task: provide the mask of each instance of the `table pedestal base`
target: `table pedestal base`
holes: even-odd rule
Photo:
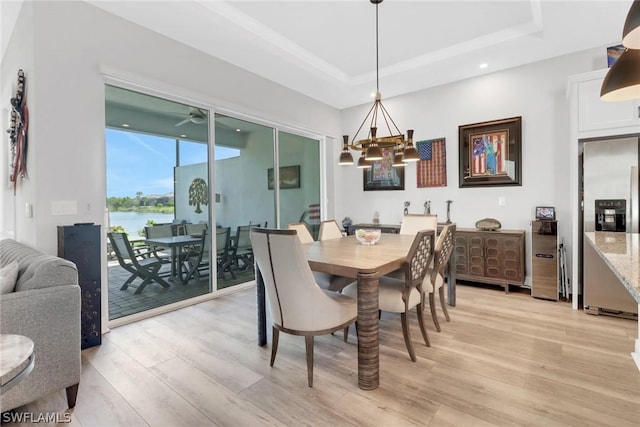
[[[378,306],[378,291],[379,281],[376,274],[368,273],[360,273],[358,276],[358,283],[357,287],[358,291],[358,325],[357,329],[358,335],[358,383],[360,388],[366,390],[371,390],[376,389],[379,385],[379,329]]]

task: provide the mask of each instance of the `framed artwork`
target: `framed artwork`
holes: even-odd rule
[[[300,165],[293,166],[286,166],[280,167],[279,174],[279,189],[292,189],[301,187],[300,176]],[[274,168],[269,168],[267,171],[267,175],[268,189],[273,191],[274,187]]]
[[[489,186],[521,186],[522,168],[521,116],[503,119],[459,126],[459,188]]]
[[[393,150],[386,148],[382,148],[383,155],[383,159],[378,161],[373,161],[370,168],[363,169],[363,191],[369,191],[396,190],[404,190],[404,167],[393,167],[394,155]]]
[[[447,187],[446,157],[446,142],[445,137],[441,138],[416,142],[415,145],[421,159],[417,163],[417,188],[438,187]]]

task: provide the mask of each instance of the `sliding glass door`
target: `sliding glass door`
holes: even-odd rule
[[[278,157],[280,165],[280,194],[279,200],[281,225],[284,229],[288,223],[304,222],[316,239],[321,216],[320,207],[320,172],[319,141],[283,131],[278,131]]]
[[[109,319],[112,320],[206,294],[211,292],[211,279],[207,272],[211,266],[210,254],[200,238],[203,229],[210,229],[209,152],[209,113],[204,109],[114,86],[105,85],[105,130],[107,172],[108,244],[106,251],[108,259],[108,285]]]
[[[258,226],[262,227],[285,228],[288,223],[305,222],[313,233],[317,233],[320,217],[320,170],[319,141],[272,127],[223,115],[215,114],[215,191],[216,195],[215,212],[216,225],[222,235],[219,240],[220,245],[217,249],[218,257],[217,288],[221,289],[255,279],[250,244],[246,239],[246,230]],[[222,242],[226,233],[229,237],[225,246]]]
[[[214,125],[209,127],[210,113],[207,109],[113,86],[105,85],[108,230],[108,281],[109,319],[113,320],[254,280],[254,264],[249,232],[252,227],[285,228],[289,223],[304,222],[315,236],[320,220],[320,140],[273,126],[214,113]],[[209,138],[210,127],[216,138]]]
[[[216,149],[215,168],[215,218],[218,235],[216,251],[217,255],[217,290],[254,280],[253,260],[249,236],[250,228],[256,226],[274,226],[276,222],[275,201],[267,179],[269,171],[273,171],[274,163],[274,128],[222,115],[215,114],[215,143]]]

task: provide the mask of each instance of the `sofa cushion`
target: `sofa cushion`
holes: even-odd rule
[[[0,269],[0,294],[4,294],[13,292],[15,287],[18,275],[18,269],[19,267],[17,261],[12,261],[11,263],[1,268]]]

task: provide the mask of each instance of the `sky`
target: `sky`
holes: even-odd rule
[[[161,137],[126,131],[111,129],[106,129],[107,193],[107,197],[127,197],[135,198],[137,192],[141,192],[145,195],[161,195],[173,192],[173,169],[176,164],[175,139]],[[180,159],[181,165],[207,162],[207,146],[201,143],[186,141],[180,141]],[[215,159],[221,159],[239,155],[239,151],[222,147],[216,147]]]

